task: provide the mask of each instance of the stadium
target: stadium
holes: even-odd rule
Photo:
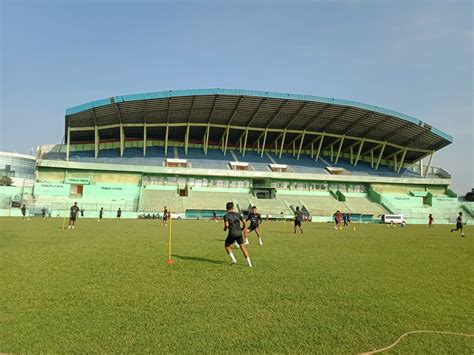
[[[36,156],[0,153],[0,170],[11,186],[0,186],[0,219],[4,288],[1,301],[5,305],[0,350],[4,352],[171,353],[245,352],[326,353],[378,353],[389,345],[401,353],[473,353],[472,307],[469,266],[472,259],[472,225],[473,204],[452,192],[449,172],[432,164],[435,153],[453,142],[453,138],[425,122],[388,109],[356,102],[322,97],[242,90],[206,89],[161,92],[112,97],[65,109],[64,142],[38,146]],[[261,215],[256,225],[237,226],[242,254],[225,239],[231,236],[220,220],[231,200],[236,210],[246,218],[253,205]],[[351,221],[333,225],[335,211],[351,215]],[[404,218],[408,224],[387,223],[387,216]],[[172,211],[170,220],[161,217],[165,206]],[[436,222],[427,226],[430,213]]]
[[[32,215],[46,207],[52,216],[62,216],[65,207],[77,200],[86,217],[96,217],[99,209],[104,206],[107,216],[112,216],[120,206],[126,218],[136,218],[145,213],[158,212],[166,205],[183,218],[206,218],[224,212],[226,200],[231,199],[242,213],[255,204],[266,218],[292,218],[296,205],[315,222],[331,221],[334,211],[339,210],[352,214],[354,221],[378,222],[383,214],[403,214],[409,223],[426,223],[429,213],[437,215],[437,223],[452,223],[460,210],[472,217],[473,211],[468,202],[459,203],[455,193],[450,190],[450,174],[441,168],[432,166],[433,154],[453,142],[451,136],[418,119],[387,109],[351,101],[320,97],[245,90],[204,89],[160,92],[112,97],[68,108],[65,115],[65,139],[63,144],[38,146],[36,161],[36,181],[32,189],[24,188],[23,199]]]

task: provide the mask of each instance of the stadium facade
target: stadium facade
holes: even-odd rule
[[[37,153],[36,182],[26,200],[32,211],[47,207],[53,215],[63,215],[64,206],[77,200],[88,216],[96,216],[101,206],[112,215],[119,206],[127,217],[136,217],[142,213],[157,212],[165,205],[189,218],[208,217],[214,212],[220,213],[228,200],[233,200],[240,211],[248,210],[251,205],[257,205],[263,215],[274,218],[291,217],[297,205],[315,221],[331,221],[333,212],[338,209],[353,214],[353,218],[366,221],[379,220],[382,213],[404,214],[410,223],[425,223],[430,212],[438,223],[452,222],[458,211],[465,211],[472,217],[472,206],[460,203],[455,193],[450,190],[451,176],[443,169],[432,166],[432,158],[437,151],[452,143],[452,137],[422,121],[395,111],[351,101],[319,97],[244,90],[206,89],[162,92],[111,97],[66,109],[64,144],[39,146]]]

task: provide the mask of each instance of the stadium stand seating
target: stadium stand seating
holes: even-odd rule
[[[304,154],[300,155],[300,159],[298,160],[290,154],[282,154],[281,158],[274,153],[269,153],[270,157],[278,164],[284,164],[289,166],[291,170],[297,173],[303,173],[324,174],[328,174],[328,171],[325,169],[327,165],[319,159],[317,163],[315,160]]]
[[[178,154],[178,158],[183,159],[187,159],[193,168],[216,169],[229,169],[229,161],[233,160],[232,156],[228,153],[225,157],[221,150],[215,149],[209,149],[207,155],[205,153],[202,149],[198,148],[188,148],[188,154],[186,155],[183,147],[178,147],[177,150]]]
[[[183,203],[183,198],[178,196],[176,191],[170,190],[161,190],[143,189],[139,205],[139,210],[145,212],[153,212],[157,213],[162,211],[164,206],[171,207],[174,212],[181,213],[185,210]]]
[[[387,213],[387,211],[381,206],[375,202],[371,201],[367,195],[363,194],[355,194],[345,193],[346,199],[344,203],[349,211],[354,214],[379,215]]]
[[[234,151],[234,153],[237,158],[239,162],[244,162],[248,163],[257,171],[271,171],[269,167],[269,165],[273,163],[272,162],[268,157],[268,156],[264,154],[263,157],[258,153],[254,151],[246,151],[244,156],[238,151]]]
[[[284,200],[276,199],[258,199],[253,196],[250,200],[251,204],[257,206],[258,210],[263,216],[267,214],[274,216],[278,216],[282,214],[286,215],[294,213],[286,204]]]

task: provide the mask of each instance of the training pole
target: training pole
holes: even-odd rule
[[[169,232],[168,251],[168,258],[166,262],[168,264],[172,264],[173,262],[171,254],[172,248],[172,211],[170,208],[169,213]]]
[[[63,220],[63,224],[62,228],[64,231],[66,223],[66,218],[67,204],[65,206]]]

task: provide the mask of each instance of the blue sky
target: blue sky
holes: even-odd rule
[[[474,186],[473,157],[473,38],[471,1],[240,1],[44,1],[0,0],[1,22],[0,65],[0,95],[1,117],[0,150],[27,152],[38,144],[59,143],[63,137],[65,108],[89,101],[116,95],[175,89],[204,88],[240,88],[306,94],[355,100],[396,110],[423,120],[453,136],[455,143],[435,155],[434,164],[443,167],[453,175],[453,188],[459,192],[466,192]]]

